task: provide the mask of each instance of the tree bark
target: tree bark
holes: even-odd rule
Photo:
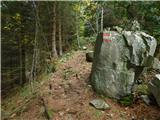
[[[53,25],[52,38],[52,56],[53,58],[57,58],[58,57],[56,47],[56,4],[54,1],[53,8]]]
[[[101,12],[101,33],[103,30],[103,7],[100,9],[102,9]]]
[[[58,26],[59,24],[59,31],[58,29],[59,33],[59,55],[62,56],[62,29],[61,20],[59,16],[59,21]]]
[[[34,2],[36,12],[35,16],[36,14],[35,20],[36,24],[35,25],[35,36],[34,41],[33,56],[31,70],[31,77],[29,81],[30,83],[32,93],[34,90],[34,81],[36,76],[36,72],[37,66],[36,68],[37,62],[37,55],[38,51],[37,53],[38,49],[38,41],[37,43],[39,35],[39,30],[38,23],[39,21],[38,16],[39,8],[37,3],[37,7],[36,5]]]
[[[22,57],[21,61],[22,59],[22,69],[21,67],[22,73],[22,81],[21,85],[23,86],[26,82],[26,73],[25,75],[26,68],[25,63],[26,65],[25,58],[26,60],[25,49],[25,45],[22,45],[22,49],[20,50],[22,50],[21,54],[23,55],[21,55]]]
[[[20,47],[19,45],[20,55],[20,79],[19,83],[22,87],[24,85],[26,81],[25,68],[26,67],[25,64],[25,46],[23,42],[22,41],[22,37],[23,39],[22,35],[23,31],[21,27],[20,41],[19,39],[19,41]]]
[[[96,17],[96,22],[97,34],[99,33],[99,8],[98,6]]]
[[[62,51],[63,53],[62,48],[62,22],[61,18],[62,12],[60,12],[61,6],[60,8],[60,4],[58,4],[58,12],[59,10],[58,15],[58,32],[59,38],[58,36],[59,40],[59,43],[58,41],[59,47],[59,55],[62,56]]]
[[[78,14],[76,12],[76,29],[77,41],[78,47],[80,48],[79,33],[79,27],[78,18]]]

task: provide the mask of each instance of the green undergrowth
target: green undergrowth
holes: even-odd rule
[[[27,83],[22,87],[17,85],[15,91],[16,92],[12,91],[9,95],[10,96],[8,96],[2,100],[2,109],[4,114],[7,113],[8,115],[18,107],[22,104],[29,99],[33,98],[34,95],[36,97],[38,95],[42,85],[48,82],[50,79],[52,75],[56,70],[57,67],[58,69],[58,65],[59,65],[66,61],[73,55],[74,51],[69,51],[71,52],[66,53],[61,57],[59,58],[53,63],[48,64],[47,69],[46,67],[46,71],[37,77],[36,80],[32,81],[32,85],[33,87],[28,83]],[[66,77],[72,73],[72,71],[66,71]],[[53,116],[52,111],[48,113],[51,114],[49,115]],[[32,89],[33,88],[35,89]]]
[[[96,118],[97,119],[98,119],[103,115],[102,111],[98,110],[95,110],[94,114]]]
[[[99,110],[92,107],[88,107],[88,112],[89,110],[91,114],[92,112],[93,118],[93,120],[97,120],[101,118],[103,115],[103,113],[104,111]]]
[[[124,97],[117,101],[122,105],[125,106],[129,106],[133,104],[133,95],[129,95]]]
[[[71,49],[76,51],[83,48],[83,46],[87,46],[90,45],[94,46],[95,44],[96,39],[97,35],[98,34],[94,34],[94,35],[88,37],[84,37],[84,36],[79,37],[79,43],[80,41],[79,45],[81,46],[78,46],[78,44],[77,39],[74,39],[71,45]]]
[[[143,95],[149,95],[150,94],[149,89],[147,84],[141,84],[137,86],[136,93]]]
[[[52,109],[48,109],[45,113],[44,111],[44,116],[49,119],[52,119],[54,117],[55,111]]]
[[[16,91],[11,93],[12,94],[14,95],[11,95],[2,100],[2,105],[1,107],[4,113],[8,113],[9,114],[13,112],[11,111],[14,111],[22,105],[26,103],[24,102],[28,102],[31,99],[35,97],[36,97],[37,94],[40,88],[40,86],[47,82],[51,76],[51,74],[43,74],[41,75],[33,82],[34,90],[31,90],[31,88],[30,84],[27,84],[22,87],[17,87]],[[22,108],[23,110],[23,107]]]
[[[63,54],[63,56],[58,59],[58,64],[65,62],[72,56],[75,51],[70,51],[68,52]]]

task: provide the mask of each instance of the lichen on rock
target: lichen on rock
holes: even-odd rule
[[[120,99],[120,98],[128,95],[131,94],[134,82],[138,75],[136,71],[140,73],[142,68],[148,65],[146,64],[150,57],[153,57],[156,47],[157,43],[155,39],[151,36],[143,32],[139,31],[122,31],[121,33],[114,31],[103,31],[105,32],[99,34],[97,38],[95,47],[93,64],[92,66],[91,79],[91,83],[95,91],[106,96],[112,97],[113,98]]]

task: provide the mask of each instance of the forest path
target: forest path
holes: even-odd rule
[[[143,103],[139,103],[135,105],[135,104],[129,107],[126,107],[122,106],[115,101],[108,98],[102,97],[104,96],[99,96],[94,92],[89,84],[89,78],[91,70],[92,63],[90,63],[86,62],[85,57],[85,51],[76,51],[70,56],[68,60],[58,65],[57,71],[55,72],[49,81],[43,85],[39,91],[41,96],[43,99],[47,108],[49,113],[53,120],[130,120],[134,117],[138,116],[147,120],[150,119],[156,120],[160,115],[158,114],[158,110],[159,109],[154,106],[148,106]],[[15,116],[11,119],[20,120],[18,119],[29,120],[45,120],[46,118],[44,115],[44,107],[41,102],[40,98],[37,98],[32,100],[32,101],[21,114]],[[109,110],[101,111],[94,108],[90,105],[89,104],[90,101],[97,98],[100,98],[105,100],[111,107],[111,109]]]

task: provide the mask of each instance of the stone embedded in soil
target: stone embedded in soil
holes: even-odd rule
[[[93,62],[93,53],[94,55],[93,51],[90,51],[86,53],[86,61],[89,62]]]
[[[141,95],[141,99],[148,105],[150,105],[151,102],[148,96],[146,95]]]
[[[73,120],[72,114],[67,114],[67,120]]]
[[[96,108],[96,109],[103,110],[110,109],[111,107],[103,100],[99,99],[95,99],[95,100],[90,101],[90,104]]]
[[[82,47],[83,50],[87,50],[87,47],[85,46]]]

